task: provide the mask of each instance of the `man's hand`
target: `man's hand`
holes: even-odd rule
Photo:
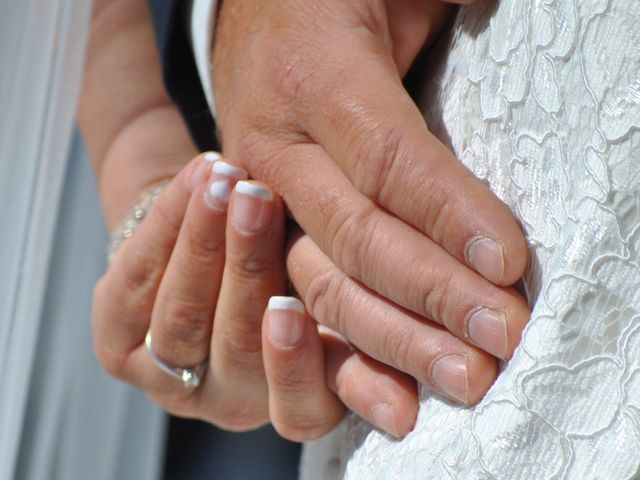
[[[269,182],[282,196],[296,221],[313,241],[303,237],[292,250],[289,273],[315,319],[339,331],[369,355],[409,373],[427,385],[463,402],[478,402],[496,375],[495,361],[485,353],[464,343],[468,342],[499,358],[510,358],[529,315],[527,304],[510,286],[522,275],[528,258],[524,238],[510,211],[430,133],[422,117],[400,81],[424,43],[431,41],[446,19],[448,6],[438,1],[410,0],[263,0],[225,0],[221,8],[213,55],[213,73],[224,152],[244,165],[253,177]],[[441,326],[460,339],[452,338]]]
[[[412,379],[358,352],[336,336],[319,332],[309,316],[297,315],[299,337],[278,335],[278,325],[289,331],[292,324],[276,312],[263,313],[270,296],[285,293],[284,251],[284,208],[266,185],[250,182],[240,192],[235,182],[245,178],[247,173],[212,154],[199,155],[187,166],[188,159],[196,154],[183,121],[164,91],[149,15],[144,0],[96,1],[84,86],[79,111],[80,124],[95,167],[109,224],[116,225],[142,192],[163,179],[173,179],[134,234],[122,246],[108,272],[99,281],[94,294],[93,323],[97,358],[113,375],[134,384],[163,407],[178,415],[201,419],[227,429],[248,430],[268,422],[271,416],[278,431],[292,440],[309,440],[327,432],[343,417],[345,406],[394,435],[402,436],[412,428],[417,412],[417,392]],[[155,364],[145,345],[146,331],[151,330],[155,355],[172,366],[192,367],[208,359],[208,369],[198,388],[187,389]]]

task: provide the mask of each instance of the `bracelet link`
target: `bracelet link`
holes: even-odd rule
[[[121,223],[112,232],[109,244],[107,248],[107,260],[109,265],[112,264],[119,249],[126,239],[130,238],[135,232],[142,222],[151,208],[156,204],[159,197],[166,189],[171,182],[167,181],[142,194],[139,201]]]

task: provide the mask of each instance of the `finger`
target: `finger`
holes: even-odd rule
[[[157,294],[151,321],[151,329],[155,353],[168,364],[184,367],[196,366],[208,358],[213,318],[220,288],[225,261],[225,234],[229,194],[237,182],[247,178],[247,171],[219,159],[201,177],[194,180],[194,188],[180,232]]]
[[[349,183],[316,145],[302,145],[281,150],[285,161],[295,159],[308,177],[315,179],[298,186],[306,191],[304,201],[289,202],[293,214],[310,237],[319,239],[318,244],[335,265],[347,276],[356,279],[382,296],[403,307],[444,326],[460,339],[471,341],[495,356],[502,358],[510,357],[529,318],[527,303],[513,290],[498,288],[459,262],[407,224],[377,208],[370,200],[355,192],[350,192]]]
[[[153,399],[175,414],[186,415],[196,410],[201,417],[227,430],[242,431],[259,427],[267,421],[267,391],[262,358],[260,322],[271,291],[283,292],[285,287],[282,259],[284,213],[279,199],[274,198],[269,188],[256,182],[238,182],[232,192],[223,185],[212,186],[221,180],[215,176],[209,180],[207,192],[217,191],[222,198],[214,202],[219,205],[229,199],[229,213],[226,219],[224,269],[215,273],[217,303],[214,315],[212,310],[208,318],[213,318],[213,334],[208,334],[203,343],[211,346],[208,370],[203,384],[195,391],[182,388],[151,363],[150,356],[143,351],[134,356],[136,369],[142,376],[135,383],[143,386]],[[209,348],[201,346],[200,361],[205,358]],[[211,206],[215,200],[205,196],[205,204]],[[212,286],[212,279],[205,279],[207,285]],[[173,364],[176,360],[160,357]],[[230,173],[231,165],[224,169]]]
[[[408,1],[386,0],[385,2],[389,32],[392,40],[392,55],[398,71],[401,77],[405,76],[415,61],[420,51],[429,46],[437,37],[443,27],[447,25],[447,16],[451,14],[452,7],[439,0],[412,0]]]
[[[269,409],[271,421],[278,432],[287,439],[300,442],[317,438],[332,429],[344,415],[345,408],[329,388],[326,381],[323,348],[315,324],[305,315],[302,303],[293,297],[272,297],[265,315],[263,326],[264,363],[269,390]]]
[[[308,108],[303,126],[339,165],[359,191],[429,236],[456,258],[498,285],[510,285],[522,276],[527,260],[527,250],[523,235],[511,212],[487,187],[472,175],[434,135],[430,133],[420,112],[404,88],[392,57],[385,43],[374,35],[355,34],[347,37],[340,36],[340,48],[329,49],[336,54],[325,65],[322,76],[315,82],[307,82],[300,86],[297,95],[306,95]],[[361,62],[353,62],[353,51],[369,52]]]
[[[465,404],[473,404],[481,399],[497,376],[497,364],[493,357],[455,337],[438,325],[425,321],[387,301],[344,275],[313,243],[308,237],[300,237],[292,247],[288,256],[288,268],[291,279],[313,317],[320,323],[343,334],[350,342],[371,357],[410,375],[426,386]]]
[[[450,4],[469,4],[474,3],[478,0],[407,0],[403,1],[387,0],[385,2],[388,26],[392,46],[391,50],[393,59],[400,76],[404,77],[415,62],[416,58],[421,51],[431,46],[448,24],[448,17],[455,11]]]
[[[338,396],[348,409],[356,413],[373,425],[401,439],[413,429],[418,413],[418,393],[415,381],[409,376],[391,368],[354,349],[341,337],[334,332],[321,327],[320,332],[326,359],[326,373],[328,385]]]
[[[236,395],[225,395],[224,392],[240,392],[244,398],[257,399],[256,404],[265,406],[267,388],[264,376],[261,329],[262,317],[270,297],[286,293],[286,282],[283,252],[284,248],[284,215],[282,203],[267,185],[251,181],[238,183],[231,197],[226,236],[226,260],[220,295],[215,315],[210,368],[216,378],[219,401],[238,402],[244,400]]]
[[[124,242],[116,256],[113,264],[95,288],[93,317],[95,346],[98,357],[109,371],[118,377],[130,372],[122,365],[132,350],[141,345],[149,327],[150,317],[159,284],[178,236],[191,194],[190,187],[193,175],[199,175],[210,155],[204,154],[197,157],[174,178],[159,198],[155,206],[151,208],[133,236]]]
[[[329,16],[341,33],[323,37],[323,25],[317,25],[318,37],[312,45],[293,40],[284,47],[266,49],[261,67],[274,86],[279,104],[291,105],[300,124],[293,126],[299,138],[289,136],[297,145],[317,141],[341,167],[358,190],[428,235],[459,260],[465,263],[499,286],[513,284],[521,275],[527,262],[526,245],[522,234],[510,211],[485,186],[472,176],[428,130],[420,112],[404,89],[392,55],[393,46],[382,1],[364,12],[360,2],[328,2],[321,11],[305,19],[311,24],[328,21]],[[296,183],[304,175],[292,175],[300,166],[298,162],[284,162],[279,158],[273,160],[276,166],[264,166],[264,156],[278,156],[278,149],[273,146],[261,147],[260,135],[246,135],[242,138],[231,128],[226,130],[226,142],[243,163],[254,164],[251,173],[272,183],[290,206],[293,202],[285,193],[295,197],[307,193],[296,190]],[[281,181],[275,172],[286,173]]]

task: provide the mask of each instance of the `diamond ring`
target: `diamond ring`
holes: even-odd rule
[[[183,386],[186,388],[197,388],[199,385],[204,375],[208,361],[205,361],[195,367],[185,368],[176,367],[169,365],[162,360],[158,356],[154,351],[152,342],[151,331],[149,330],[146,335],[145,342],[146,347],[156,365],[163,371],[174,378],[182,382]]]

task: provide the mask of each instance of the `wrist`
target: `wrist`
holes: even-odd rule
[[[155,204],[160,196],[168,186],[170,182],[164,181],[141,195],[136,205],[130,210],[128,214],[111,232],[111,240],[108,247],[107,255],[108,263],[111,264],[115,259],[117,253],[123,242],[132,236],[135,231],[140,225],[149,211]]]
[[[144,113],[131,122],[123,129],[110,146],[97,174],[103,206],[109,229],[113,230],[129,212],[132,207],[139,201],[140,195],[157,185],[174,177],[197,153],[191,141],[178,111],[172,106],[163,106]]]

